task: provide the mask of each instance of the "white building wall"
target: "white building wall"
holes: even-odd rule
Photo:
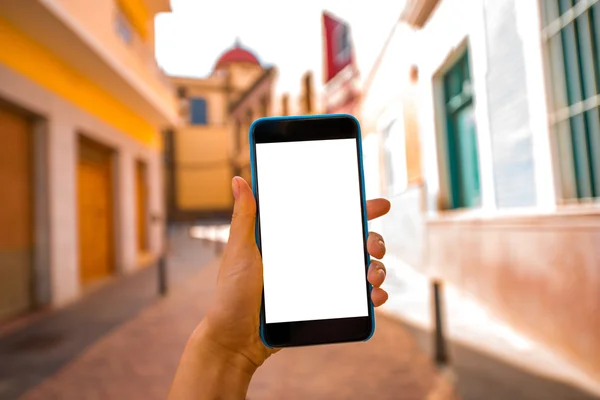
[[[485,32],[483,0],[466,1],[458,0],[443,0],[434,11],[427,23],[419,32],[417,39],[419,49],[417,63],[419,67],[419,116],[424,174],[427,186],[427,210],[435,213],[443,204],[447,204],[449,195],[445,140],[445,119],[443,113],[436,110],[443,110],[442,76],[464,51],[465,47],[469,47],[477,127],[481,189],[483,210],[492,210],[496,207],[492,164],[489,122],[487,104],[486,76],[488,65],[486,36]]]
[[[547,100],[543,74],[544,68],[540,26],[539,6],[537,2],[480,0],[466,2],[458,0],[443,0],[417,36],[418,47],[427,50],[418,53],[420,101],[420,123],[424,173],[427,184],[428,211],[435,213],[447,203],[449,194],[445,139],[446,131],[443,107],[442,76],[467,47],[469,51],[475,103],[482,202],[481,210],[463,210],[470,215],[517,213],[554,209],[556,201],[547,115]]]
[[[420,99],[420,124],[430,215],[425,224],[425,268],[429,277],[436,277],[468,294],[517,331],[546,346],[594,380],[598,382],[600,343],[597,339],[598,281],[599,208],[595,205],[578,205],[572,210],[556,207],[548,122],[546,90],[544,79],[545,68],[540,30],[539,1],[503,0],[442,0],[419,35]],[[443,202],[448,193],[445,158],[445,135],[439,79],[465,47],[469,46],[474,89],[483,200],[483,209],[439,212],[438,198]]]

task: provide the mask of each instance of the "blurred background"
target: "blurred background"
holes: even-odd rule
[[[206,2],[190,0],[0,0],[0,249],[0,399],[165,399],[185,341],[204,314],[211,295],[232,209],[231,178],[238,174],[250,181],[248,129],[253,120],[264,116],[351,113],[361,121],[368,198],[385,197],[392,201],[391,214],[370,224],[386,238],[389,302],[377,313],[377,333],[368,343],[285,350],[261,367],[250,388],[249,399],[600,399],[600,1],[594,0],[401,0],[284,2],[272,0]]]

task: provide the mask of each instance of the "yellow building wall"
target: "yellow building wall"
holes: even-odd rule
[[[238,168],[238,173],[250,183],[248,132],[250,122],[245,117],[238,131],[236,122],[229,112],[229,103],[233,102],[252,85],[264,71],[260,66],[249,64],[234,64],[226,67],[229,72],[231,94],[229,98],[226,89],[227,81],[223,74],[214,74],[206,78],[197,80],[186,78],[172,78],[173,85],[186,88],[186,98],[191,99],[197,97],[203,98],[207,101],[208,124],[204,126],[192,126],[185,120],[186,126],[176,130],[174,138],[174,157],[176,161],[174,174],[177,208],[184,212],[212,212],[229,210],[233,204],[231,189],[231,179]],[[238,137],[242,147],[240,154],[236,147]],[[258,117],[258,105],[253,116]],[[186,112],[183,118],[189,118]]]
[[[228,115],[227,109],[228,105],[226,93],[222,91],[211,91],[206,93],[206,97],[209,109],[208,108],[208,113],[209,123],[215,125],[223,125],[228,123],[227,115]]]
[[[188,127],[179,129],[176,133],[175,140],[175,157],[177,164],[175,173],[178,207],[184,211],[191,210],[211,211],[228,209],[232,206],[231,181],[233,172],[230,166],[228,152],[230,133],[226,126],[213,127],[207,126],[205,127]]]
[[[241,147],[238,151],[234,151],[237,158],[238,164],[241,168],[249,164],[250,160],[249,134],[251,123],[247,122],[241,125],[241,129],[239,133],[240,137],[239,139],[240,141]]]
[[[27,36],[14,26],[0,16],[0,63],[5,65],[65,99],[71,102],[119,130],[144,143],[155,148],[160,147],[160,140],[154,127],[137,114],[96,84],[91,79],[77,71],[41,45]]]
[[[231,84],[233,88],[244,91],[249,88],[251,84],[255,82],[258,77],[264,72],[264,69],[260,66],[252,64],[235,64],[227,67],[231,75]]]

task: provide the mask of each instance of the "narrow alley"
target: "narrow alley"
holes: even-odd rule
[[[152,267],[124,280],[107,283],[73,306],[41,317],[29,325],[0,336],[0,399],[162,399],[166,397],[183,348],[191,332],[203,316],[211,298],[223,244],[219,241],[191,238],[186,227],[170,229],[170,255],[168,261],[169,293],[162,299],[158,294],[157,269]],[[432,333],[397,317],[388,311],[377,312],[377,332],[370,342],[308,348],[287,349],[271,357],[253,378],[248,399],[332,399],[369,398],[418,400],[473,399],[593,399],[593,397],[566,385],[539,377],[461,344],[451,343],[452,358],[449,370],[439,371],[431,360]],[[402,292],[391,280],[389,287],[393,294]]]

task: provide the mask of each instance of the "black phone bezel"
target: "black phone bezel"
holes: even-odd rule
[[[261,252],[260,219],[260,203],[258,186],[256,144],[303,141],[345,139],[355,139],[357,148],[358,177],[360,184],[360,195],[363,226],[363,247],[365,267],[365,285],[368,316],[360,317],[275,323],[266,324],[264,293],[263,288],[260,317],[262,339],[268,346],[276,348],[359,341],[365,341],[372,335],[374,324],[373,309],[371,301],[371,286],[367,280],[367,272],[370,260],[367,249],[366,199],[364,197],[364,186],[361,162],[361,151],[359,138],[360,129],[356,120],[350,116],[309,117],[271,118],[259,119],[252,125],[250,135],[253,155],[252,162],[255,195],[257,206],[257,227],[256,232],[258,248]],[[311,155],[307,155],[308,163]]]

